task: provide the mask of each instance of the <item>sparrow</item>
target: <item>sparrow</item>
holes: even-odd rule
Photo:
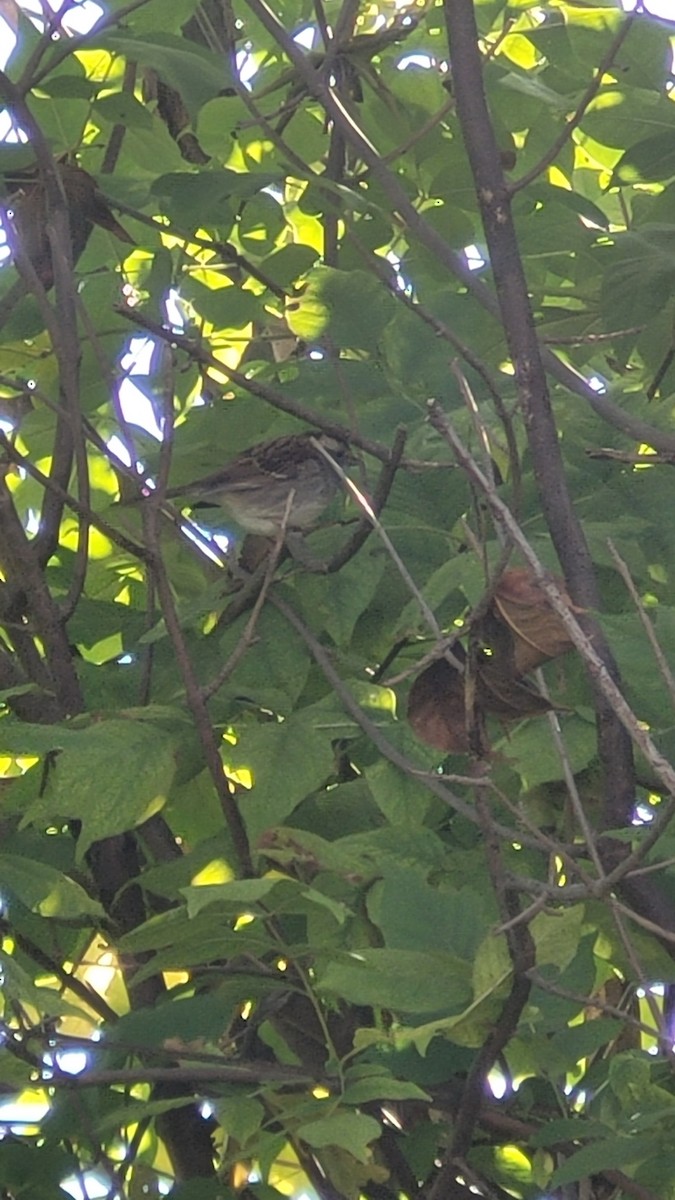
[[[270,538],[276,536],[285,521],[288,503],[287,529],[304,533],[314,527],[324,510],[340,489],[340,478],[315,443],[320,444],[341,467],[350,462],[349,448],[346,442],[321,432],[310,431],[281,437],[256,444],[210,475],[167,491],[167,498],[186,497],[194,508],[223,507],[237,524],[248,533]]]

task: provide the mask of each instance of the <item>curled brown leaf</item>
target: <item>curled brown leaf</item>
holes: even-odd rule
[[[513,647],[513,660],[515,671],[518,677],[525,675],[544,663],[567,652],[572,646],[561,620],[552,608],[545,593],[530,570],[526,568],[510,568],[503,573],[496,588],[494,598],[494,610],[511,631]],[[556,580],[561,592],[566,596],[563,580]]]
[[[426,744],[445,753],[467,753],[470,747],[466,721],[464,679],[444,658],[434,662],[417,676],[410,691],[407,710],[408,721],[416,736]]]
[[[24,172],[8,181],[10,196],[4,203],[4,209],[12,215],[14,235],[34,268],[44,287],[48,289],[53,285],[51,246],[47,229],[48,207],[46,190],[41,176],[34,171]],[[112,233],[120,240],[133,245],[133,238],[116,219],[93,177],[75,163],[60,162],[58,167],[67,201],[72,258],[75,263],[83,252],[94,226],[98,226]]]
[[[541,664],[566,652],[572,647],[563,625],[534,576],[526,568],[513,568],[504,572],[498,583],[492,603],[472,632],[474,645],[478,644],[473,670],[464,675],[444,659],[439,659],[419,674],[411,689],[408,704],[408,720],[417,737],[427,744],[446,753],[463,753],[487,746],[483,732],[486,715],[492,715],[505,723],[550,712],[554,707],[525,676]],[[453,655],[464,660],[462,646],[454,646]],[[467,713],[473,714],[467,725]]]

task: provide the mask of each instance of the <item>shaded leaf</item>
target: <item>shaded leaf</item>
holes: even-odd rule
[[[313,727],[300,710],[286,721],[244,728],[239,743],[227,753],[232,765],[252,771],[255,785],[248,793],[240,798],[241,809],[254,846],[263,832],[284,821],[303,799],[326,782],[334,767],[334,755],[330,739],[321,729]],[[295,753],[298,743],[303,745],[302,757],[298,758]],[[285,779],[284,788],[279,787],[279,778]],[[294,770],[288,771],[289,761],[294,763]]]
[[[379,1137],[381,1132],[379,1123],[365,1114],[338,1111],[331,1115],[300,1126],[296,1135],[316,1150],[329,1146],[336,1146],[345,1149],[359,1161],[364,1163],[368,1161],[370,1156],[369,1145]]]
[[[551,1187],[560,1187],[592,1175],[596,1175],[603,1170],[620,1168],[638,1163],[653,1156],[658,1156],[661,1151],[659,1138],[653,1135],[645,1134],[640,1135],[632,1134],[628,1135],[610,1137],[602,1141],[595,1141],[573,1154],[555,1171],[551,1181]]]
[[[12,891],[25,906],[44,917],[52,917],[68,920],[82,917],[102,915],[103,910],[100,904],[89,896],[81,886],[60,872],[44,863],[15,854],[0,854],[0,878],[2,885]]]
[[[630,184],[668,180],[675,175],[675,130],[654,135],[634,144],[620,158],[614,169],[612,184]]]
[[[56,740],[65,743],[49,773],[47,790],[30,806],[22,824],[57,818],[79,819],[82,826],[77,848],[80,859],[94,841],[123,832],[143,822],[164,805],[175,771],[175,748],[173,738],[156,725],[140,721],[113,719],[76,731],[68,730],[65,738],[55,731]]]
[[[470,989],[468,964],[454,955],[440,951],[425,953],[413,951],[364,948],[329,963],[317,982],[322,991],[337,995],[355,1004],[383,1006],[401,1012],[428,1012],[456,1007],[468,998]]]

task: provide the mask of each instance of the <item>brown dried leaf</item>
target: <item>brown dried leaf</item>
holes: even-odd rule
[[[516,720],[529,716],[535,716],[551,711],[554,706],[542,696],[540,692],[527,681],[511,677],[494,667],[489,658],[485,664],[479,667],[477,676],[479,704],[484,710],[497,716],[503,721]]]
[[[512,568],[504,572],[495,591],[494,604],[502,620],[510,629],[513,640],[513,662],[516,675],[521,676],[533,670],[544,662],[562,655],[572,648],[572,644],[559,617],[552,608],[545,593],[530,570],[526,568]],[[573,609],[562,580],[555,579],[561,591]]]
[[[45,288],[50,288],[53,282],[52,251],[47,229],[48,208],[46,188],[37,170],[18,173],[10,185],[10,202],[5,206],[13,211],[15,234]],[[134,239],[115,218],[106,200],[99,191],[96,181],[90,174],[74,163],[60,162],[58,166],[67,200],[72,259],[74,264],[84,251],[95,224],[112,233],[121,241],[134,246]]]
[[[438,659],[418,675],[413,684],[408,698],[407,717],[410,725],[417,737],[426,744],[445,753],[467,753],[470,748],[466,720],[464,686],[463,677],[444,659]]]

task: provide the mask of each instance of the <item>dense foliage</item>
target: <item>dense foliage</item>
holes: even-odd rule
[[[69,0],[60,11],[4,0],[0,12],[12,53],[0,79],[5,121],[0,156],[8,259],[0,274],[0,598],[2,1009],[0,1191],[7,1200],[56,1200],[65,1194],[210,1200],[243,1192],[251,1200],[306,1191],[323,1199],[675,1198],[672,996],[675,985],[675,597],[672,466],[675,462],[675,106],[671,97],[671,28],[642,11],[628,15],[611,3],[393,0],[109,0],[104,10]],[[347,477],[301,546],[243,536],[220,507],[203,512],[165,494],[217,469],[255,443],[310,429],[348,440]]]

